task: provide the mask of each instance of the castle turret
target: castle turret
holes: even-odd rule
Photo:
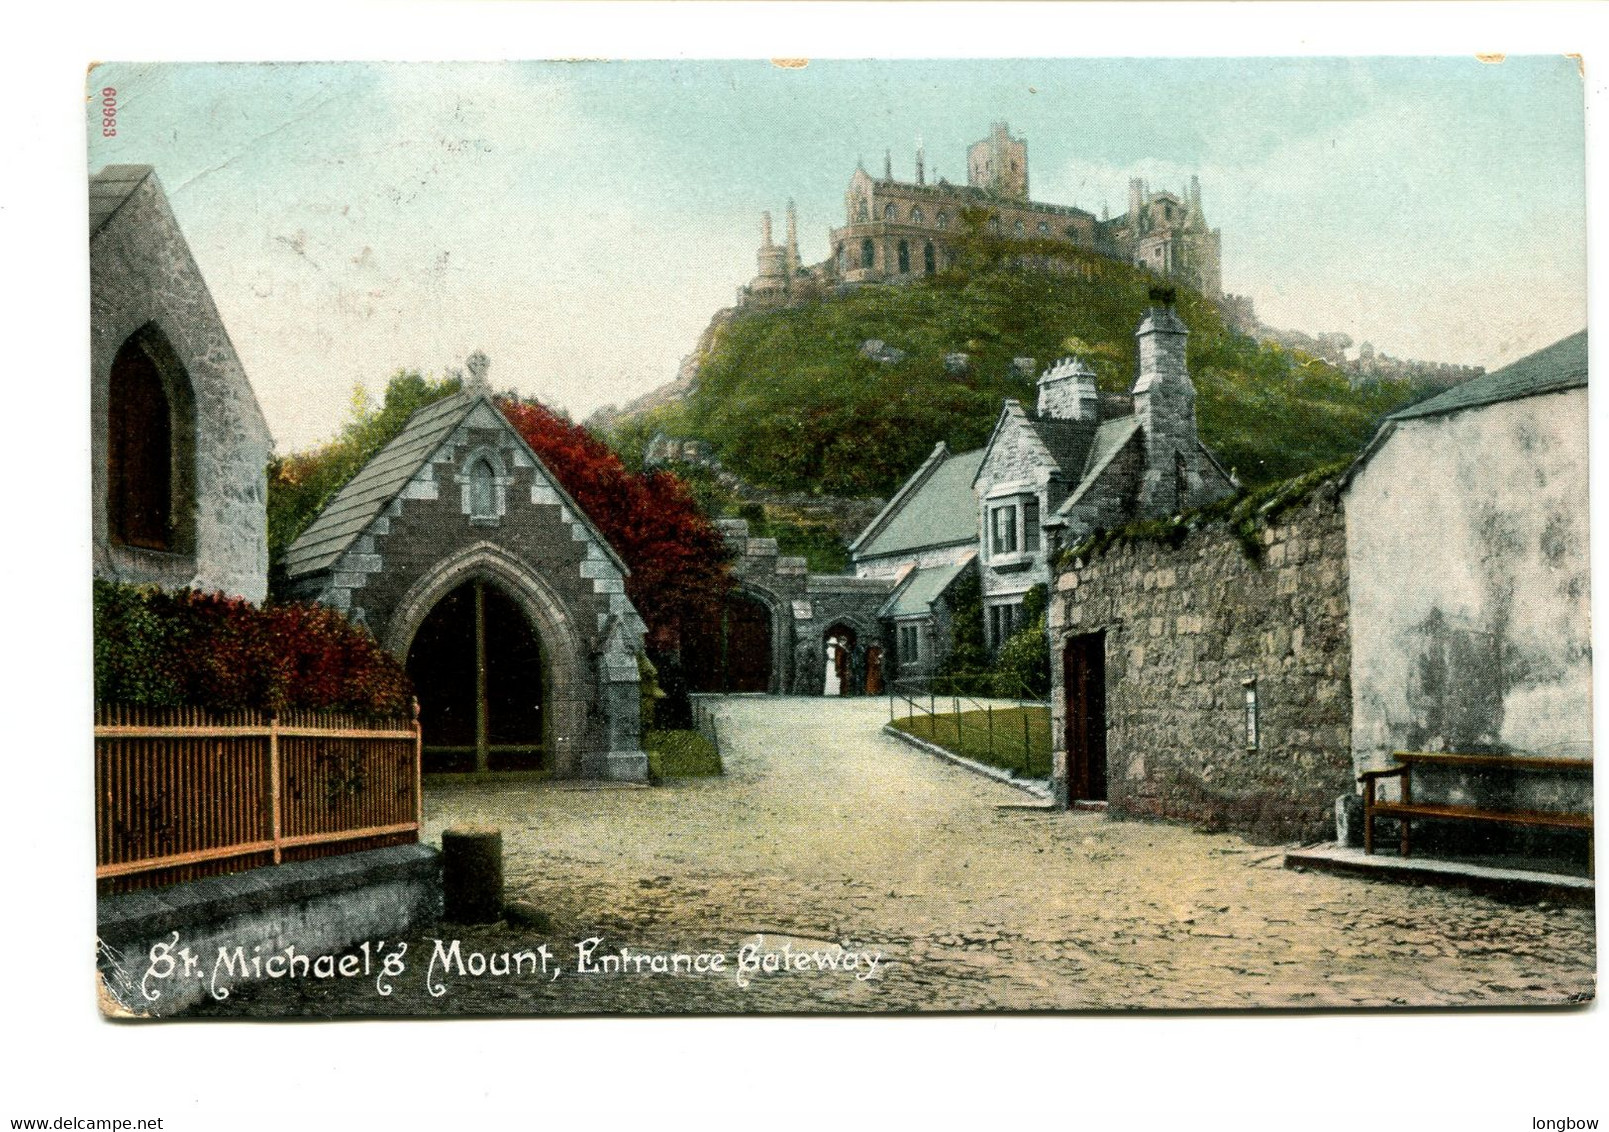
[[[916,177],[916,184],[920,186],[925,185],[925,157],[922,137],[918,134],[916,145],[916,161],[915,165]]]
[[[794,202],[791,198],[787,204],[786,219],[785,270],[790,278],[798,273],[800,269],[800,258],[798,249],[796,211]]]
[[[891,183],[893,179],[892,168],[892,161],[891,150],[885,150],[885,161],[884,180]]]
[[[1098,420],[1099,395],[1094,374],[1076,356],[1061,359],[1045,370],[1038,380],[1038,394],[1037,413],[1042,418],[1090,422]]]
[[[1129,227],[1132,235],[1137,237],[1145,231],[1147,226],[1145,217],[1146,191],[1144,181],[1139,178],[1131,178],[1129,184],[1129,196],[1128,217]]]

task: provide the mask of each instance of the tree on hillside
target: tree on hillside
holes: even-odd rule
[[[585,429],[536,402],[503,395],[498,407],[623,559],[631,571],[626,590],[648,626],[650,647],[659,652],[678,648],[682,623],[687,619],[713,616],[730,587],[729,553],[721,533],[701,511],[690,489],[676,476],[667,472],[632,473],[608,446]]]

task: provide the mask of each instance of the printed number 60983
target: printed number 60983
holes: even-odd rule
[[[101,93],[102,133],[103,137],[117,137],[116,122],[117,108],[116,89],[110,86],[103,89]]]

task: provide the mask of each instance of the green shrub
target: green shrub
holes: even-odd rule
[[[289,709],[342,711],[372,717],[404,717],[411,712],[412,687],[400,663],[376,643],[366,630],[351,624],[335,610],[311,604],[270,604],[260,608],[242,599],[184,589],[174,592],[97,580],[93,592],[95,694],[97,702],[145,706],[195,706],[213,710],[252,709],[271,714]]]

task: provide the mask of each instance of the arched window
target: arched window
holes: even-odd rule
[[[909,247],[907,241],[901,240],[898,245],[898,268],[900,274],[908,274],[910,271],[910,258]]]
[[[836,247],[836,259],[839,272],[841,273],[847,270],[848,264],[846,250],[843,244],[839,243]]]
[[[860,222],[865,222],[869,220],[869,212],[867,200],[863,197],[858,199],[855,215],[856,220]]]
[[[922,209],[918,206],[912,208],[909,217],[909,222],[913,225],[922,225],[925,221],[925,215]]]
[[[489,518],[497,516],[497,504],[495,486],[495,473],[489,461],[483,457],[474,461],[469,472],[470,513],[473,518]]]
[[[1050,233],[1050,228],[1047,222],[1040,222],[1037,227],[1037,232],[1040,237],[1048,237]]]
[[[931,275],[935,273],[936,269],[936,259],[935,248],[932,242],[926,242],[924,249],[924,267],[925,273]]]
[[[875,244],[870,238],[862,239],[861,248],[861,266],[863,270],[872,270],[875,264]]]
[[[107,530],[112,541],[128,546],[178,553],[192,551],[194,496],[194,404],[189,379],[166,337],[152,324],[129,336],[113,359],[107,386]]]
[[[1013,237],[1020,239],[1025,237],[1026,231],[1024,223],[1020,220],[1013,223]]]
[[[949,217],[947,211],[941,210],[936,214],[935,224],[937,228],[941,230],[946,230],[949,225]]]
[[[990,234],[996,236],[1000,235],[1002,229],[1001,222],[998,216],[991,216],[988,222],[988,230]]]
[[[886,204],[883,213],[883,220],[890,223],[897,221],[897,210],[894,204],[891,202]]]

